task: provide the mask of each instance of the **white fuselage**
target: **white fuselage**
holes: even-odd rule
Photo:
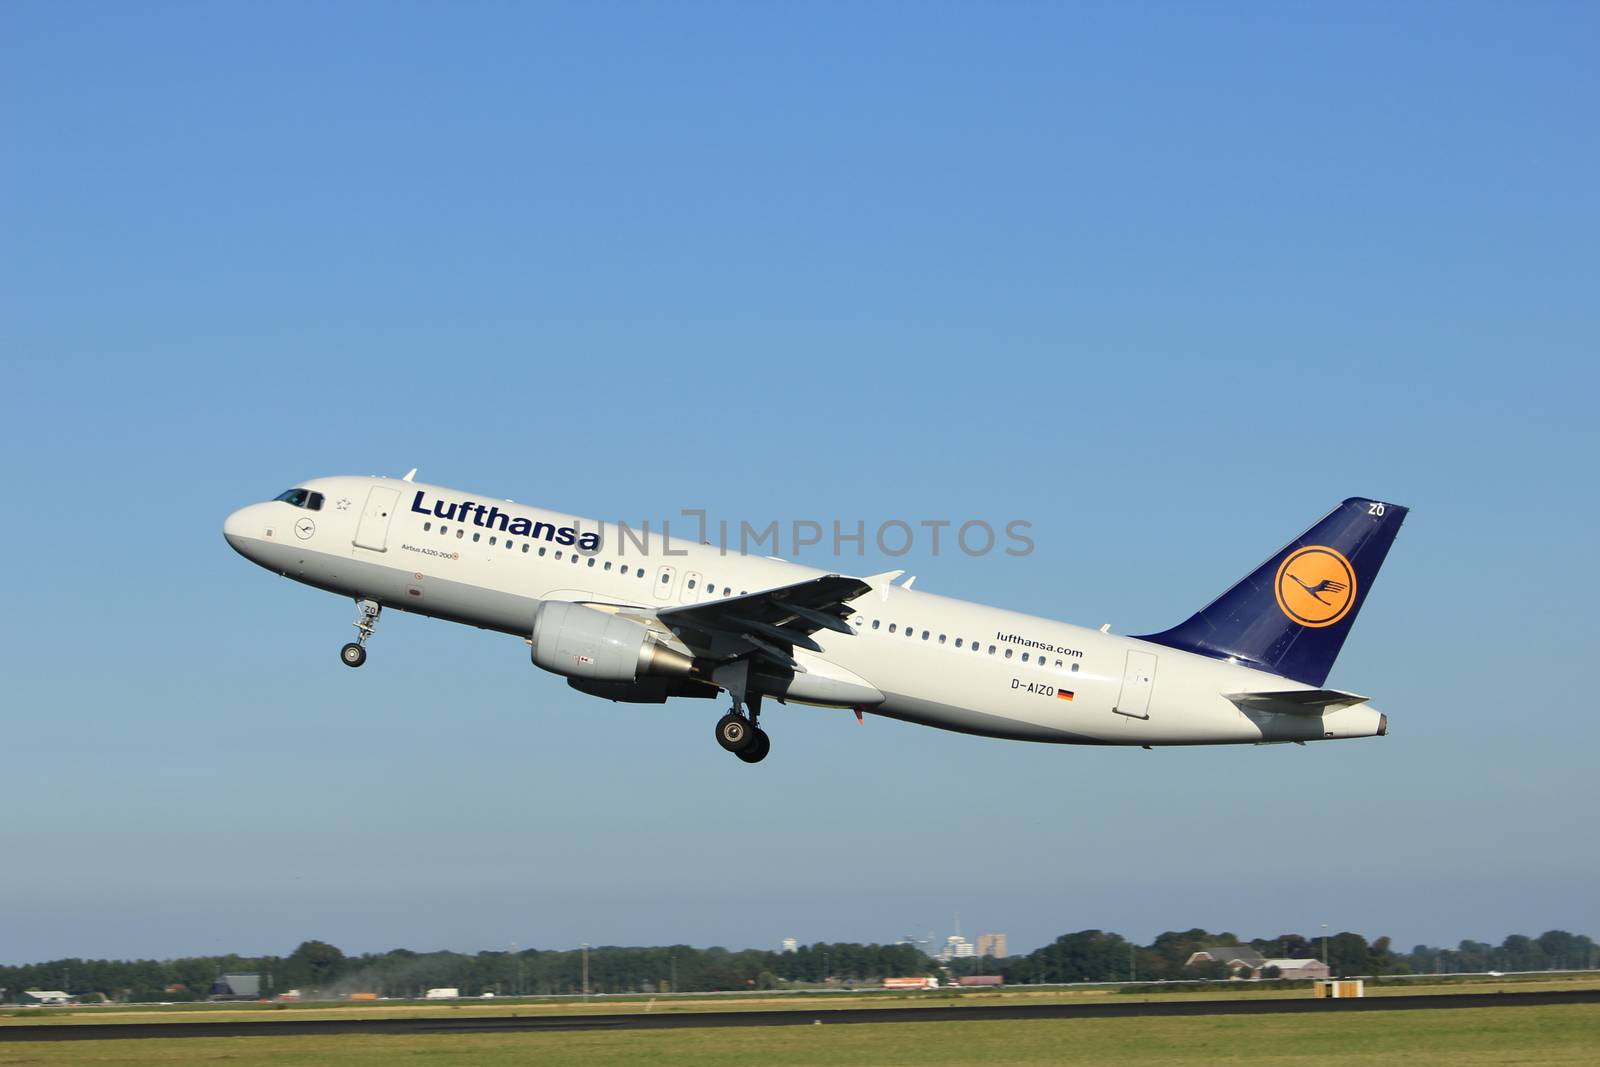
[[[1248,743],[1366,737],[1385,732],[1384,716],[1364,703],[1312,715],[1243,711],[1226,694],[1310,689],[1297,682],[1237,664],[1065,623],[883,583],[851,603],[853,636],[824,630],[815,634],[821,653],[795,649],[795,659],[807,673],[865,683],[881,700],[853,699],[844,706],[917,723],[985,736],[1066,743],[1133,745]],[[278,501],[249,505],[228,518],[224,534],[236,550],[261,566],[310,585],[396,609],[528,637],[542,600],[576,601],[641,614],[789,585],[829,573],[773,558],[747,556],[652,533],[642,548],[639,531],[422,483],[385,478],[333,477],[300,483],[325,498],[315,513]],[[467,500],[522,520],[515,532],[434,514],[433,502]],[[563,530],[600,535],[597,551],[576,551]]]

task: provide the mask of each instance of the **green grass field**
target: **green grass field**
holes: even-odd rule
[[[648,1032],[402,1036],[258,1037],[0,1044],[0,1065],[116,1065],[120,1067],[220,1063],[235,1067],[284,1064],[375,1065],[393,1064],[496,1065],[533,1062],[580,1065],[722,1065],[855,1064],[918,1067],[949,1065],[1141,1064],[1360,1065],[1592,1065],[1600,1054],[1600,1006],[1578,1005],[1332,1015],[1167,1017],[1035,1021],[838,1025]]]

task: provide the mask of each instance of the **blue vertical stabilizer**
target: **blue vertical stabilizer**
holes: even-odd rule
[[[1180,650],[1236,661],[1314,686],[1323,685],[1409,509],[1365,498],[1350,498],[1217,599],[1177,627],[1141,639]]]

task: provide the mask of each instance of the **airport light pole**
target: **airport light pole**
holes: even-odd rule
[[[583,943],[582,948],[582,981],[581,981],[583,1000],[587,1003],[589,992],[588,967],[588,953],[589,947],[587,943]]]
[[[1321,923],[1322,937],[1322,959],[1326,969],[1328,966],[1328,937],[1327,933],[1328,927],[1327,923]],[[1331,978],[1331,970],[1329,974]]]

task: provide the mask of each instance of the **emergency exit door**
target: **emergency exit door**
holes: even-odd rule
[[[1156,653],[1139,650],[1131,650],[1126,653],[1125,669],[1120,693],[1114,709],[1115,713],[1134,718],[1149,719],[1149,706],[1157,662]]]
[[[371,489],[364,509],[360,518],[354,542],[355,546],[381,552],[386,550],[386,539],[392,516],[399,498],[399,492],[391,487],[376,486]]]

